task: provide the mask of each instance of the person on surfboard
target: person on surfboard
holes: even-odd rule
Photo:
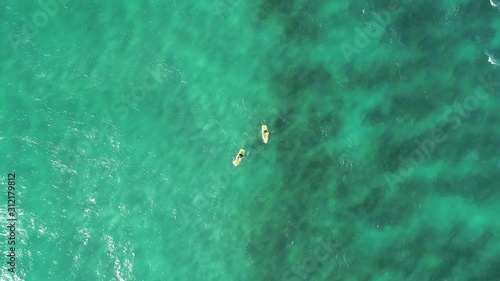
[[[244,149],[240,149],[240,150],[237,155],[233,161],[233,165],[236,166],[238,166],[243,158],[245,154],[245,150]]]
[[[266,143],[268,142],[269,133],[268,130],[267,125],[262,125],[261,131],[262,137],[263,142]]]

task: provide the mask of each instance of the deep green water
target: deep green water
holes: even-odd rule
[[[500,12],[486,0],[425,1],[265,1],[224,0],[190,1],[62,1],[44,8],[35,1],[6,1],[1,5],[0,135],[2,198],[2,280],[176,280],[197,281],[406,280],[479,281],[500,280],[500,156],[498,146],[500,135],[500,72],[496,63],[500,58]],[[7,173],[16,172],[16,277],[7,271]],[[262,144],[259,134],[261,124],[267,124],[271,132],[269,144]],[[230,162],[241,147],[249,153],[236,169]]]

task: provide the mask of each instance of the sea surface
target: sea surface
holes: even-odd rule
[[[392,1],[206,0],[85,1],[63,0],[21,1],[3,0],[0,11],[0,150],[2,157],[0,173],[1,280],[51,280],[302,281],[306,280],[345,281],[500,281],[500,13],[498,0]],[[8,212],[8,173],[15,173],[15,213]],[[248,152],[238,168],[230,163],[241,147]],[[270,128],[269,142],[265,145],[259,136],[262,123]],[[8,256],[15,254],[15,274]],[[15,217],[15,232],[7,227]]]

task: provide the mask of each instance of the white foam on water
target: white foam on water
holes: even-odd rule
[[[114,261],[115,269],[115,273],[117,278],[121,281],[125,281],[122,276],[121,271],[120,260],[119,262],[118,258],[115,258],[115,263]]]
[[[115,250],[115,245],[113,240],[111,236],[105,235],[104,234],[105,241],[106,239],[107,251],[110,253],[108,254],[113,254]]]
[[[123,261],[120,260],[116,251],[116,246],[114,241],[112,237],[108,235],[104,235],[106,242],[107,246],[106,253],[110,258],[114,260],[114,270],[117,280],[123,281],[132,279],[133,263],[130,259],[124,258]],[[132,260],[135,255],[130,247],[131,243],[129,241],[126,246],[119,246],[121,249],[121,253],[126,256],[127,255],[131,256]]]
[[[500,65],[500,63],[496,60],[490,56],[488,56],[488,62],[489,62],[494,65]]]
[[[54,169],[62,173],[70,173],[74,175],[78,174],[77,173],[77,171],[68,167],[68,166],[62,163],[61,160],[51,160],[51,163]]]
[[[91,239],[90,231],[88,229],[84,228],[77,228],[77,230],[79,234],[79,240],[86,246],[88,245],[88,241],[90,237]]]
[[[499,6],[492,1],[494,0],[490,0],[490,4],[494,7],[498,7]]]
[[[456,7],[452,7],[447,13],[445,17],[445,25],[449,25],[453,23],[457,18],[459,13],[460,13],[460,7],[458,6]]]
[[[29,144],[33,145],[31,146],[38,145],[40,144],[33,139],[29,137],[21,137],[23,138],[19,138],[28,144]]]
[[[489,62],[494,65],[500,65],[500,62],[492,55],[488,52],[485,52],[485,53],[488,57],[488,62]]]
[[[46,228],[42,227],[39,229],[38,228],[38,232],[41,234],[45,234]]]
[[[14,275],[13,277],[12,273],[8,272],[6,267],[3,267],[0,272],[1,272],[0,276],[0,280],[7,281],[20,281],[25,280],[18,277],[20,276]]]

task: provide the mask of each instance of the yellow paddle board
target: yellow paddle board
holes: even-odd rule
[[[232,163],[233,163],[234,166],[238,166],[243,158],[245,154],[245,150],[244,149],[240,149],[238,153]]]
[[[261,133],[262,137],[264,143],[267,143],[268,142],[269,132],[267,128],[267,125],[262,125]]]

